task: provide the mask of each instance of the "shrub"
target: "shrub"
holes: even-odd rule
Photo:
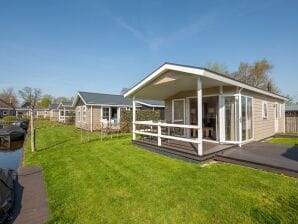
[[[136,113],[136,119],[137,121],[141,121],[150,120],[157,121],[161,119],[161,116],[160,111],[144,110],[137,110]],[[121,120],[120,124],[121,132],[131,132],[132,130],[132,111],[127,111],[121,110]]]
[[[19,119],[15,116],[5,116],[3,119],[4,122],[13,122]]]

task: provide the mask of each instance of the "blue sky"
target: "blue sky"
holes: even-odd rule
[[[9,87],[13,87],[17,90],[25,86],[29,86],[41,88],[43,92],[55,96],[72,96],[77,90],[98,92],[119,93],[123,87],[130,87],[149,73],[166,61],[170,62],[200,66],[204,66],[209,62],[217,62],[227,66],[230,71],[235,71],[241,61],[246,62],[252,62],[259,59],[266,58],[274,65],[272,76],[280,87],[283,93],[294,95],[298,100],[298,74],[297,70],[298,60],[298,1],[282,1],[276,0],[264,1],[187,1],[141,1],[91,1],[87,0],[75,1],[66,1],[56,0],[46,1],[14,0],[8,1],[0,0],[0,89]]]

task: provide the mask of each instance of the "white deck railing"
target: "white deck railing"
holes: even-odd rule
[[[158,146],[161,146],[161,138],[168,139],[182,141],[187,142],[200,144],[202,143],[202,139],[198,138],[185,137],[175,136],[171,135],[170,130],[172,128],[191,129],[198,130],[198,126],[194,125],[176,124],[166,123],[162,122],[144,121],[138,121],[134,122],[134,126],[141,125],[148,126],[151,128],[143,128],[139,130],[137,130],[137,126],[134,132],[136,134],[144,135],[156,137],[158,138]],[[162,129],[163,127],[168,129],[168,134],[166,134],[162,133]],[[153,133],[153,127],[157,127],[157,132]]]

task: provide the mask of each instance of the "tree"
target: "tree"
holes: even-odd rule
[[[58,97],[54,99],[53,98],[53,103],[57,103],[58,104],[65,101],[70,101],[72,100],[68,98],[63,96],[59,96],[61,97]]]
[[[6,102],[10,104],[14,107],[16,107],[18,103],[17,96],[13,88],[6,88],[5,90],[4,88],[0,94],[0,98]]]
[[[34,152],[35,152],[35,139],[34,120],[34,109],[40,99],[41,95],[41,90],[37,88],[25,87],[23,89],[19,91],[19,94],[22,99],[29,104],[31,110],[30,114],[31,116],[30,120],[31,126],[31,151]]]
[[[288,94],[285,96],[288,98],[288,102],[287,100],[286,105],[291,105],[296,103],[294,97]]]
[[[215,62],[211,62],[207,64],[206,67],[208,69],[215,72],[226,75],[229,75],[229,72],[226,66]]]
[[[44,108],[49,106],[52,102],[52,97],[51,97],[48,95],[44,95],[41,99],[37,106],[40,108]]]
[[[279,93],[280,91],[278,87],[270,76],[271,70],[272,72],[273,65],[269,63],[266,59],[262,59],[262,60],[257,61],[252,64],[241,62],[237,71],[231,75],[238,80],[254,86],[274,93]]]
[[[123,95],[124,94],[130,89],[125,87],[123,88],[122,89],[120,93],[121,94]]]

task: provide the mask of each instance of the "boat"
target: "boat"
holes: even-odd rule
[[[27,119],[22,119],[17,121],[11,124],[14,126],[16,126],[21,128],[27,131],[29,124],[29,120]]]
[[[12,143],[18,141],[24,141],[26,133],[26,131],[25,130],[21,128],[16,126],[13,126],[9,128],[4,128],[0,129],[0,149],[9,149]]]
[[[4,223],[8,220],[7,219],[11,214],[13,210],[15,195],[15,191],[16,175],[15,171],[8,169],[1,169],[0,167],[0,223]]]

